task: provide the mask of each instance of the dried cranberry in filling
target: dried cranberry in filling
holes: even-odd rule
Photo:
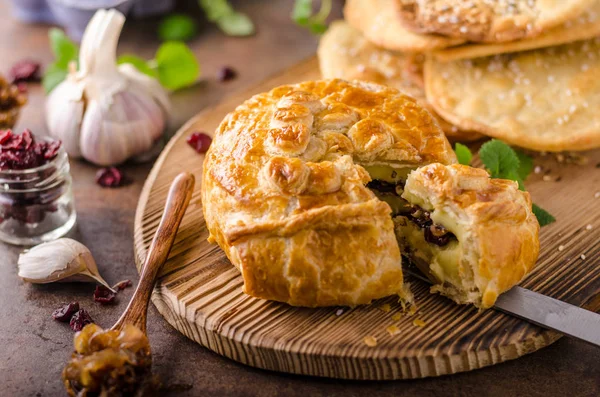
[[[52,317],[56,320],[62,322],[69,322],[74,313],[76,313],[79,309],[79,302],[72,302],[67,304],[66,304],[61,307],[57,309],[52,313]]]

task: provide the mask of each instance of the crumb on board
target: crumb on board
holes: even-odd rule
[[[586,230],[592,230],[593,226],[592,224],[588,224],[586,227]]]
[[[390,336],[394,336],[400,332],[400,328],[398,326],[394,325],[391,325],[387,327],[386,330],[389,334]]]
[[[367,336],[364,338],[364,342],[367,346],[371,347],[373,347],[377,346],[377,338],[373,336]]]
[[[336,310],[335,314],[337,315],[335,316],[339,316],[343,314],[344,313],[344,309],[340,308],[341,309]]]
[[[385,303],[378,307],[378,309],[386,313],[390,311],[391,309],[391,307],[389,303]]]
[[[565,246],[563,245],[559,245],[558,247],[558,251],[562,251],[561,252],[565,249]]]
[[[413,305],[413,306],[410,307],[407,313],[409,316],[413,316],[417,311],[417,307]]]
[[[426,324],[426,322],[420,319],[417,319],[413,320],[413,325],[419,327],[424,327]]]
[[[600,191],[599,191],[595,193],[594,196],[596,198],[600,198]]]
[[[585,254],[581,254],[580,257],[582,260],[585,260],[586,258]]]
[[[394,321],[399,321],[402,317],[402,313],[397,313],[393,315],[392,315],[391,319]]]

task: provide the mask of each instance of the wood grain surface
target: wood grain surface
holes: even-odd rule
[[[479,312],[473,307],[456,305],[447,299],[429,293],[429,287],[417,280],[410,280],[419,310],[412,316],[403,313],[395,298],[387,298],[371,305],[354,308],[304,309],[248,297],[242,293],[242,278],[218,246],[206,242],[208,234],[203,220],[198,182],[189,210],[184,218],[171,255],[160,276],[152,300],[167,321],[186,336],[218,353],[248,365],[282,372],[351,379],[408,379],[457,373],[507,361],[535,351],[557,340],[560,335],[492,310]],[[553,155],[537,156],[534,162],[545,170],[555,170],[551,181],[536,173],[526,183],[534,199],[557,217],[558,221],[541,232],[541,251],[536,270],[521,284],[526,288],[594,310],[600,310],[600,273],[600,229],[586,226],[600,221],[600,200],[594,197],[600,186],[600,151],[587,153],[587,165],[560,164]],[[312,59],[296,66],[248,91],[231,97],[217,107],[204,111],[185,125],[173,139],[155,164],[142,192],[135,220],[135,250],[138,263],[142,262],[160,216],[165,195],[172,178],[183,170],[191,172],[200,180],[203,156],[196,154],[184,141],[190,133],[200,130],[212,133],[226,113],[252,95],[282,84],[319,78],[316,60]],[[364,342],[366,337],[375,337],[378,345],[371,347]],[[398,328],[393,336],[387,330],[391,325]]]

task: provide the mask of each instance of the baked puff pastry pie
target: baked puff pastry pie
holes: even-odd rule
[[[370,188],[402,185],[407,175],[419,166],[435,163],[451,164],[456,162],[455,155],[443,133],[431,115],[410,98],[393,89],[370,83],[345,81],[336,79],[283,86],[253,97],[227,116],[217,130],[204,162],[202,189],[203,210],[211,241],[218,243],[241,273],[244,281],[244,292],[252,296],[302,306],[358,305],[395,294],[407,300],[410,294],[403,283],[400,251],[396,240],[390,206],[375,195]]]
[[[412,207],[410,211],[394,218],[398,239],[402,252],[434,282],[433,292],[438,292],[460,303],[471,303],[480,308],[488,308],[493,306],[498,296],[520,282],[533,267],[537,259],[539,251],[539,224],[531,209],[532,205],[529,193],[520,191],[516,182],[499,179],[491,179],[485,170],[459,165],[431,164],[418,169],[408,176],[402,196]]]

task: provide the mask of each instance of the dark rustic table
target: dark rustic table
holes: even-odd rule
[[[221,357],[192,342],[169,326],[151,305],[148,318],[148,331],[153,349],[155,371],[172,390],[169,395],[317,396],[342,395],[346,397],[364,394],[426,396],[600,396],[600,349],[565,338],[547,348],[514,361],[477,371],[433,379],[389,382],[355,382],[287,375],[250,368]],[[63,302],[78,300],[101,326],[110,326],[118,318],[132,293],[132,289],[125,290],[116,306],[103,307],[93,303],[91,284],[58,284],[41,286],[24,283],[17,276],[17,256],[21,249],[0,243],[0,396],[52,396],[65,394],[60,378],[61,370],[72,349],[72,332],[67,325],[53,321],[50,313]],[[256,21],[258,33],[252,38],[228,38],[210,25],[191,44],[202,66],[202,80],[198,85],[172,96],[175,112],[174,129],[194,114],[233,92],[247,87],[313,54],[318,41],[306,31],[295,26],[289,19],[292,1],[255,0],[236,3]],[[79,161],[72,161],[72,168],[78,223],[71,235],[88,246],[93,253],[105,278],[111,283],[128,278],[135,282],[138,277],[134,264],[132,242],[134,213],[139,193],[152,164],[124,166],[125,171],[134,183],[119,189],[102,189],[94,183],[95,166]],[[47,65],[51,60],[47,37],[47,27],[21,24],[9,18],[9,7],[4,0],[0,5],[0,43],[1,71],[6,72],[12,63],[23,58],[35,58]],[[155,35],[156,20],[128,22],[119,50],[150,57],[159,44]],[[30,102],[22,114],[17,130],[27,127],[39,134],[44,134],[43,109],[44,97],[41,88],[33,86],[30,91]],[[230,65],[239,71],[239,77],[232,82],[218,83],[216,73],[222,65]],[[339,17],[341,6],[337,4],[334,14]]]

